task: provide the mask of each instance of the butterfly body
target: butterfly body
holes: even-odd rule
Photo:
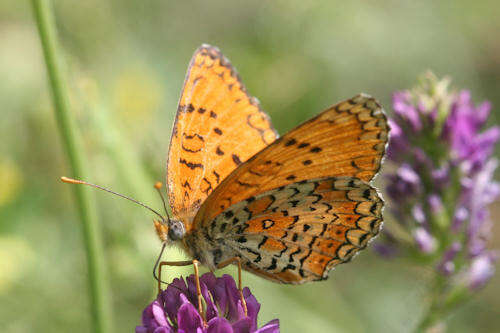
[[[173,130],[167,167],[167,180],[170,204],[174,217],[174,233],[170,227],[157,222],[157,232],[163,241],[180,243],[188,255],[214,270],[222,263],[234,257],[240,258],[242,268],[275,282],[297,284],[326,278],[333,267],[341,263],[347,262],[377,234],[382,223],[382,201],[376,191],[369,183],[379,170],[387,142],[389,129],[386,118],[379,103],[370,96],[362,94],[333,106],[279,138],[272,127],[269,117],[262,111],[257,100],[249,95],[229,61],[216,48],[204,45],[196,51],[190,63]]]

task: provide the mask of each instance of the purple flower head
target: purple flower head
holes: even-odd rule
[[[394,171],[386,176],[387,182],[386,190],[390,199],[389,208],[403,233],[401,240],[386,237],[388,226],[383,232],[382,242],[378,241],[379,253],[388,253],[388,244],[393,254],[396,246],[408,243],[408,236],[413,238],[413,246],[442,274],[450,277],[470,269],[470,276],[486,276],[493,271],[486,269],[487,241],[491,234],[492,222],[489,215],[488,207],[500,194],[500,184],[494,181],[493,174],[499,163],[491,157],[495,145],[500,139],[500,126],[484,130],[491,107],[487,101],[475,106],[469,92],[465,90],[458,93],[449,89],[449,79],[439,80],[432,74],[428,74],[411,90],[400,91],[393,94],[394,115],[390,120],[392,132],[389,148],[389,156]],[[471,278],[482,281],[487,279]]]
[[[227,275],[217,278],[211,273],[206,273],[200,277],[201,293],[205,301],[206,325],[198,310],[198,302],[194,275],[188,276],[187,283],[182,279],[176,279],[143,311],[142,320],[142,325],[136,327],[136,333],[172,333],[176,332],[183,333],[193,332],[200,333],[241,333],[245,332],[274,333],[279,332],[279,323],[276,318],[260,328],[257,327],[257,316],[260,309],[260,305],[247,287],[243,289],[243,296],[247,305],[248,315],[245,316],[239,293],[234,280],[231,276]]]
[[[471,295],[466,290],[473,292],[485,285],[494,273],[494,254],[487,247],[493,223],[487,207],[500,195],[500,184],[492,179],[499,162],[491,157],[495,145],[500,139],[500,126],[484,129],[491,107],[487,102],[475,106],[469,92],[465,90],[458,93],[449,89],[449,79],[439,80],[430,73],[424,77],[414,89],[393,93],[394,114],[390,121],[392,131],[387,154],[393,171],[385,176],[387,183],[386,190],[389,198],[388,207],[394,218],[386,226],[377,242],[376,251],[386,257],[391,254],[406,255],[418,265],[429,265],[435,268],[434,273],[436,281],[440,281],[431,303],[429,315],[422,320],[423,325],[417,331],[424,331],[437,323],[433,313],[444,314]]]

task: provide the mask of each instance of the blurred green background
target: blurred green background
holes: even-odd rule
[[[235,65],[251,93],[259,99],[281,134],[335,102],[363,91],[374,96],[390,111],[391,92],[412,86],[418,75],[430,68],[439,76],[451,75],[454,86],[470,88],[477,103],[488,98],[494,106],[490,123],[498,123],[500,112],[500,45],[498,41],[500,1],[304,1],[300,0],[258,1],[162,1],[109,0],[53,1],[71,96],[71,107],[85,141],[84,154],[89,169],[89,180],[161,208],[152,186],[155,180],[164,180],[166,156],[172,124],[187,65],[194,50],[203,42],[218,46]],[[85,260],[80,226],[70,186],[62,184],[58,178],[69,173],[56,125],[38,36],[29,1],[1,1],[0,6],[0,322],[2,332],[86,332],[91,331]],[[327,281],[296,287],[279,285],[245,274],[244,280],[262,304],[260,321],[279,318],[283,332],[410,332],[425,308],[429,270],[414,267],[400,258],[386,262],[367,250],[348,265],[341,265]],[[152,226],[152,216],[146,211],[109,194],[93,192],[104,234],[108,276],[111,284],[115,331],[129,332],[140,322],[142,310],[154,297],[151,269],[160,247]],[[496,275],[486,288],[448,320],[450,332],[497,331],[500,324],[500,274]],[[500,248],[500,225],[496,224],[491,246]],[[498,202],[491,207],[494,221],[500,214]],[[168,256],[182,258],[175,249]]]

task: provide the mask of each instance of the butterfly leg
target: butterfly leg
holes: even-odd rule
[[[159,263],[158,274],[158,294],[162,293],[161,292],[161,284],[162,280],[161,278],[162,266],[185,266],[192,265],[194,266],[195,280],[197,292],[198,304],[198,309],[204,323],[206,323],[205,315],[203,310],[202,299],[201,288],[199,278],[199,266],[200,264],[198,260],[193,260],[191,261],[163,261]]]
[[[229,265],[230,264],[236,263],[238,268],[238,286],[240,297],[244,311],[246,317],[248,315],[247,306],[246,302],[243,296],[242,289],[242,285],[241,270],[242,272],[241,265],[241,261],[240,257],[234,257],[220,263],[217,267],[219,269],[223,268]]]

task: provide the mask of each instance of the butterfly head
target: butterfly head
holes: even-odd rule
[[[179,220],[171,218],[168,223],[168,224],[162,221],[154,220],[154,225],[158,236],[162,242],[166,242],[170,241],[171,242],[175,241],[180,240],[184,237],[185,232],[185,228],[183,223]]]

